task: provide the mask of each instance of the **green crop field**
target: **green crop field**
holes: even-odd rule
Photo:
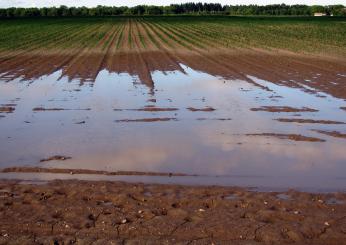
[[[83,49],[100,52],[123,50],[129,51],[159,49],[164,48],[173,50],[210,49],[258,48],[267,49],[278,49],[299,52],[322,54],[342,57],[346,57],[346,18],[286,17],[232,17],[210,16],[174,16],[170,17],[138,17],[80,18],[59,18],[18,19],[0,20],[0,52],[17,51],[33,52],[70,50],[77,52]]]

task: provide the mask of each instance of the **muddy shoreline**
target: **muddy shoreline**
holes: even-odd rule
[[[203,187],[168,185],[95,181],[59,180],[38,184],[11,180],[9,181],[0,181],[0,242],[5,244],[58,243],[73,243],[82,244],[96,242],[107,243],[112,241],[116,244],[137,244],[145,242],[152,244],[230,244],[298,244],[345,244],[346,224],[346,193],[312,194],[291,190],[287,192],[254,192],[246,189],[234,187]]]
[[[0,173],[49,173],[72,174],[83,174],[102,175],[106,175],[110,176],[115,175],[133,175],[140,176],[138,175],[145,176],[169,176],[167,177],[174,176],[198,176],[196,175],[187,174],[181,173],[174,173],[154,172],[150,172],[128,171],[119,171],[113,172],[96,170],[80,169],[69,169],[53,168],[31,167],[8,167],[10,168],[5,168],[0,170]],[[68,159],[68,156],[64,158]]]

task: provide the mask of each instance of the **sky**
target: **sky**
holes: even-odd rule
[[[215,0],[211,1],[201,0],[190,0],[186,1],[182,0],[169,0],[167,1],[159,0],[107,0],[0,0],[0,8],[15,7],[45,7],[65,5],[68,6],[82,6],[93,7],[98,5],[115,6],[134,6],[142,4],[151,5],[168,5],[173,3],[194,2],[205,2],[220,3],[224,5],[251,4],[265,5],[270,4],[279,4],[283,3],[288,4],[324,5],[341,4],[346,5],[346,0]]]

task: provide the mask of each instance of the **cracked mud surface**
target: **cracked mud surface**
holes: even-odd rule
[[[112,241],[116,244],[140,244],[145,242],[151,244],[228,244],[287,244],[293,243],[306,244],[345,244],[346,224],[346,193],[316,194],[297,192],[292,190],[285,193],[269,192],[253,192],[245,189],[229,187],[197,187],[170,185],[129,184],[120,182],[93,182],[72,180],[70,181],[54,181],[37,185],[28,182],[0,181],[0,240],[1,244],[66,243],[89,244],[96,241],[102,244]],[[290,198],[280,198],[284,195]]]

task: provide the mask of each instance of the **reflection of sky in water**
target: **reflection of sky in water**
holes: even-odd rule
[[[250,112],[250,108],[269,105],[316,108],[319,112],[300,113],[302,118],[346,121],[346,113],[338,108],[346,103],[330,96],[323,98],[300,90],[276,85],[250,76],[257,83],[268,87],[274,92],[266,91],[240,80],[228,81],[199,72],[183,66],[187,74],[154,72],[153,77],[155,84],[154,94],[149,94],[149,89],[126,74],[110,74],[104,71],[99,74],[94,85],[89,84],[79,87],[79,81],[67,82],[64,78],[58,81],[60,72],[39,79],[31,83],[15,81],[0,84],[0,104],[9,103],[19,97],[15,112],[0,119],[0,167],[17,166],[34,166],[87,169],[174,172],[208,175],[254,176],[248,183],[256,185],[256,176],[267,176],[274,179],[265,184],[275,186],[282,176],[292,181],[298,176],[302,177],[301,185],[315,186],[323,179],[336,179],[346,172],[346,140],[329,137],[311,131],[311,129],[319,129],[345,131],[345,125],[298,124],[276,122],[274,118],[293,118],[295,113]],[[325,143],[296,142],[274,138],[245,136],[249,133],[264,133],[276,133],[299,134],[327,139]],[[129,110],[117,111],[113,109],[136,109],[155,104],[156,107],[178,107],[179,111],[149,112]],[[127,119],[158,118],[177,118],[178,121],[146,123],[141,122],[117,123],[116,120]],[[39,160],[54,155],[71,156],[73,160],[40,164]],[[50,108],[83,109],[91,108],[91,110],[73,110],[54,112],[32,112],[33,108],[39,106]],[[213,112],[190,112],[187,107],[203,108],[208,106],[215,108]],[[339,182],[330,185],[344,187],[346,178],[339,178]],[[232,120],[215,120],[221,118],[231,118]],[[271,95],[284,97],[271,99]],[[147,101],[156,98],[156,103]],[[86,124],[75,124],[84,120]],[[207,120],[196,120],[202,118]]]

